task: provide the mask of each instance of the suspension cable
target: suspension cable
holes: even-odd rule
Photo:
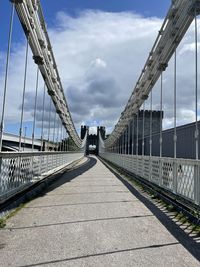
[[[34,112],[33,128],[32,133],[32,151],[34,148],[34,141],[35,135],[36,119],[37,103],[38,86],[39,82],[39,67],[37,67],[37,73],[36,82],[35,97]]]
[[[119,141],[120,139],[118,137],[117,142],[117,152],[119,155]]]
[[[43,146],[44,132],[44,119],[45,105],[45,97],[46,93],[45,95],[46,89],[45,83],[44,82],[43,94],[42,109],[42,120],[41,135],[41,151],[43,150]]]
[[[144,156],[144,147],[145,143],[144,140],[145,126],[145,102],[144,100],[143,107],[143,120],[142,135],[142,156]]]
[[[153,99],[152,95],[152,91],[151,90],[150,97],[150,143],[149,141],[150,149],[150,156],[152,156],[152,97]]]
[[[67,151],[69,151],[69,136],[68,134],[67,141]]]
[[[67,131],[65,131],[65,153],[67,150]]]
[[[127,132],[128,129],[126,125],[125,136],[125,154],[127,154],[128,138],[127,135],[128,130]]]
[[[177,71],[176,55],[176,51],[175,49],[174,58],[174,158],[178,157],[177,156],[177,136],[176,123],[177,109],[176,105],[177,89],[177,79],[176,74],[177,76],[177,72],[176,69]]]
[[[51,97],[49,97],[49,102],[50,100],[49,105],[49,117],[48,130],[48,144],[50,140],[50,133],[51,119],[51,110],[52,104]]]
[[[122,140],[122,154],[124,154],[124,131],[121,136]]]
[[[195,149],[196,159],[200,158],[199,157],[199,138],[198,121],[198,29],[197,20],[196,7],[195,9]]]
[[[27,73],[28,57],[28,53],[29,47],[28,38],[27,40],[25,56],[25,61],[24,76],[23,91],[22,100],[21,111],[21,115],[19,131],[19,151],[21,151],[22,135],[23,120],[24,112],[24,105],[25,97],[26,87]]]
[[[119,154],[121,154],[121,135],[119,138]]]
[[[61,151],[61,122],[59,122],[59,151]]]
[[[135,115],[133,115],[132,126],[132,155],[134,155],[134,131],[135,119]]]
[[[162,142],[163,144],[162,139],[162,119],[163,115],[162,117],[163,113],[162,114],[163,110],[162,112],[163,106],[163,73],[161,73],[160,84],[160,138],[159,142],[160,146],[160,157],[162,157]]]
[[[124,130],[124,154],[126,154],[126,130]]]
[[[131,120],[129,123],[129,153],[131,156]]]
[[[62,151],[62,123],[60,123],[60,139],[59,137],[60,141],[60,151]]]
[[[69,136],[66,130],[66,151],[68,151],[68,138]]]
[[[57,137],[56,142],[57,140],[56,145],[56,151],[58,151],[58,140],[59,136],[58,138],[59,134],[59,118],[58,116],[57,125]]]
[[[136,139],[137,137],[136,146],[136,154],[138,157],[139,148],[138,150],[139,146],[139,142],[138,144],[139,138],[138,134],[139,136],[139,110],[137,113],[137,135]]]
[[[128,124],[128,156],[130,153],[130,121]]]
[[[9,33],[8,42],[7,52],[6,61],[6,65],[5,76],[4,85],[3,100],[2,111],[0,127],[0,153],[2,150],[2,143],[3,139],[4,123],[5,111],[6,99],[7,89],[8,75],[9,65],[11,49],[12,35],[13,28],[14,12],[14,3],[12,3],[12,7],[10,19]]]
[[[58,147],[60,152],[60,142],[61,132],[61,128],[60,119],[58,116]]]
[[[54,120],[53,133],[53,145],[54,147],[55,139],[55,133],[56,121],[56,117],[57,113],[55,112],[54,116]]]
[[[122,150],[121,152],[122,146],[122,139],[120,135],[119,140],[119,153],[122,154]]]

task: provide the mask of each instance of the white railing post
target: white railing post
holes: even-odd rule
[[[194,168],[194,200],[195,204],[200,205],[200,186],[199,179],[200,169],[197,163],[196,165],[195,163]]]
[[[176,195],[177,193],[177,161],[175,158],[172,167],[173,165],[173,191]]]
[[[163,185],[162,184],[162,159],[160,156],[159,161],[159,186]]]

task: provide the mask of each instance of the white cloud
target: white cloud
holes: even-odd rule
[[[90,68],[94,68],[92,67],[97,68],[106,68],[107,64],[105,61],[100,58],[97,58],[91,62],[90,67]]]
[[[62,79],[73,117],[78,125],[83,120],[92,122],[96,120],[101,124],[111,128],[119,116],[128,99],[142,67],[159,29],[161,24],[161,20],[154,18],[144,18],[136,14],[130,13],[109,13],[98,11],[87,11],[79,14],[81,16],[74,18],[70,17],[63,13],[58,14],[59,33],[56,29],[50,29],[50,35],[53,42],[53,47],[61,74]]]
[[[78,129],[83,121],[91,126],[91,132],[96,125],[105,125],[110,132],[119,117],[132,91],[160,28],[162,21],[157,18],[145,18],[137,14],[125,12],[119,13],[111,13],[100,11],[82,11],[77,17],[71,17],[63,12],[57,14],[56,26],[48,29],[58,67],[69,105],[76,126]],[[178,77],[177,81],[178,89],[178,112],[179,123],[188,122],[194,117],[194,99],[193,94],[194,83],[193,79],[194,71],[194,54],[193,50],[194,46],[194,28],[192,25],[177,52],[178,66]],[[22,93],[24,64],[25,47],[24,43],[19,43],[13,51],[10,65],[6,116],[6,120],[13,122],[19,121],[19,115],[20,97]],[[173,127],[173,65],[172,62],[164,75],[164,87],[165,127]],[[36,68],[33,63],[30,54],[29,61],[29,66],[27,86],[26,109],[25,116],[26,120],[32,119],[32,113],[35,84]],[[40,108],[40,113],[37,119],[41,118],[41,104],[43,83],[40,80],[40,90],[38,104]],[[159,93],[155,93],[159,88],[154,90],[154,108],[159,108]],[[0,83],[3,84],[3,70],[0,68]],[[0,58],[6,58],[2,51],[0,51]],[[48,104],[45,109],[48,110]],[[160,87],[157,83],[156,87]]]

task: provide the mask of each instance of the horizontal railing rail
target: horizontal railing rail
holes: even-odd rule
[[[0,153],[0,204],[15,194],[34,184],[34,183],[43,179],[47,176],[63,168],[76,160],[81,159],[84,155],[83,151],[74,152],[74,151],[68,152],[16,152],[4,152]]]
[[[178,196],[199,206],[200,206],[200,161],[198,160],[166,158],[162,157],[157,157],[129,155],[112,153],[108,152],[102,152],[99,156],[122,168],[133,174],[134,174],[152,183],[157,185],[162,188],[169,191]]]
[[[29,151],[13,152],[0,152],[0,158],[8,158],[16,156],[18,157],[19,156],[25,157],[26,156],[37,156],[44,155],[65,154],[72,154],[83,153],[85,152],[76,151],[72,150],[74,151]]]

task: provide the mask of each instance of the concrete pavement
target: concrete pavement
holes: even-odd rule
[[[134,194],[107,168],[95,157],[90,157],[82,166],[63,175],[58,181],[51,185],[43,195],[30,202],[13,217],[8,220],[6,228],[0,230],[0,266],[4,267],[11,266],[85,266],[89,267],[102,266],[183,266],[200,266],[198,255],[199,244],[195,245],[191,239],[185,240],[186,236],[172,224],[168,230],[167,218],[165,223],[160,210],[155,212],[138,197],[140,193]]]

